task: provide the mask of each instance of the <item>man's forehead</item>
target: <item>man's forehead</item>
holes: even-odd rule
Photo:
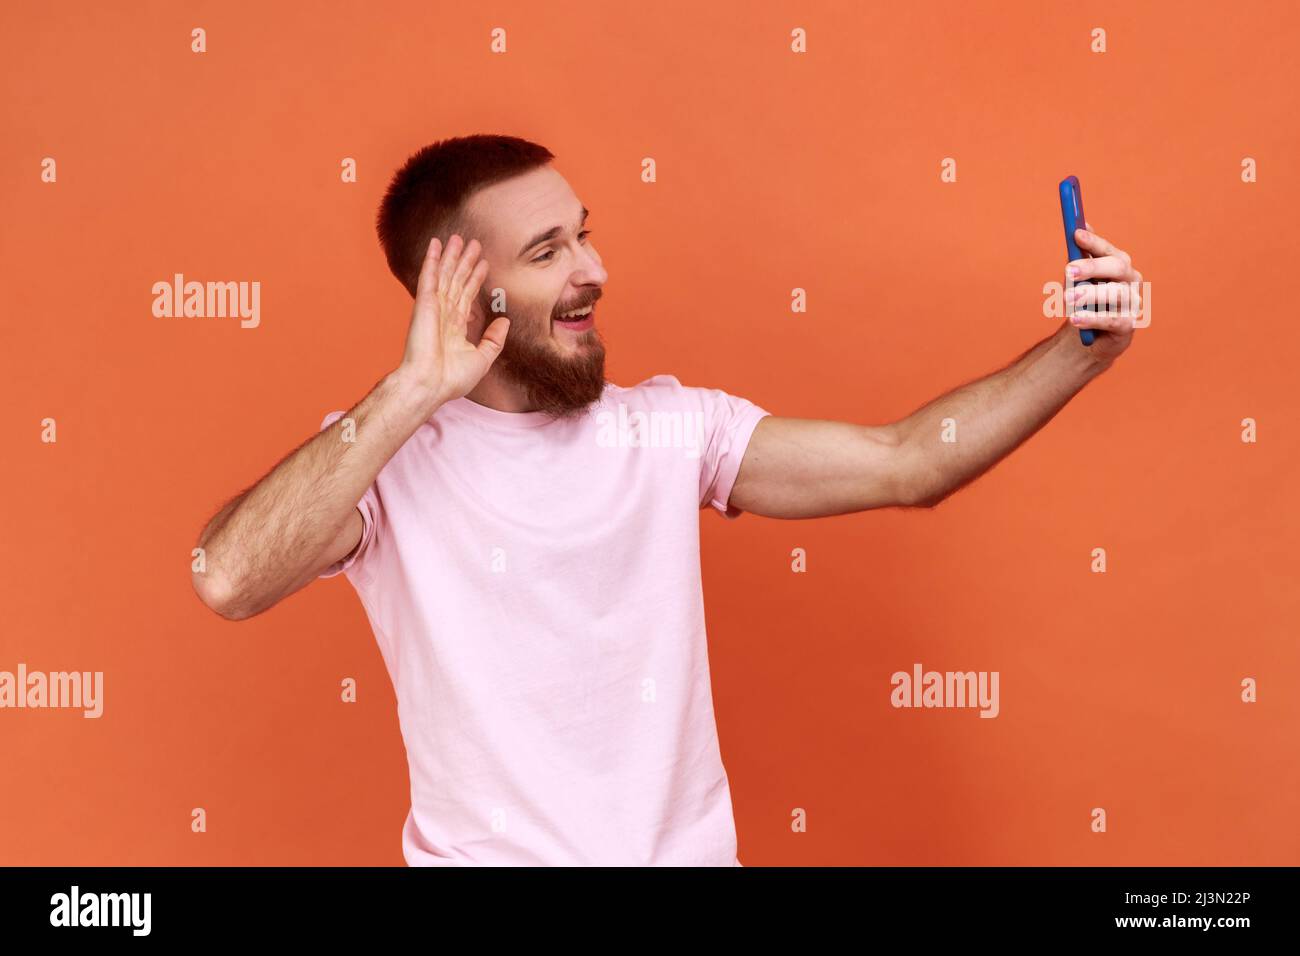
[[[474,220],[491,229],[493,245],[499,244],[503,253],[513,255],[520,243],[539,231],[555,226],[568,227],[581,217],[583,206],[563,177],[547,166],[493,185],[477,191],[466,206]]]

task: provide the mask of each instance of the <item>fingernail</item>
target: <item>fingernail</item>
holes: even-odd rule
[[[1079,268],[1071,266],[1067,268],[1067,275],[1071,278],[1076,278],[1079,274]]]

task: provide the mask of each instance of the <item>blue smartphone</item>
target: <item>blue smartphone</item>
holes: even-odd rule
[[[1087,228],[1083,209],[1080,184],[1076,176],[1070,175],[1060,182],[1059,187],[1060,200],[1067,250],[1067,262],[1083,258],[1090,258],[1091,255],[1080,250],[1075,240],[1075,228]],[[1095,339],[1095,331],[1090,329],[1080,329],[1081,342],[1085,346],[1091,346]],[[1077,286],[1090,285],[1090,281],[1083,280],[1073,283]]]

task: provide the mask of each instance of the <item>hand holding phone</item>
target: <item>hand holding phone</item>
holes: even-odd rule
[[[1081,251],[1075,240],[1075,228],[1087,228],[1083,210],[1080,184],[1076,176],[1070,175],[1059,183],[1060,200],[1067,250],[1067,262],[1087,257],[1091,259],[1091,254]],[[1095,331],[1090,329],[1080,329],[1081,342],[1085,346],[1091,346],[1095,339]],[[1081,280],[1074,285],[1092,284],[1086,280]]]

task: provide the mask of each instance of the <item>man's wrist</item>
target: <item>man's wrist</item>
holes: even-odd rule
[[[400,418],[414,422],[417,427],[431,416],[445,401],[438,390],[426,381],[420,379],[405,368],[399,367],[384,378],[382,385],[385,401]]]
[[[1113,362],[1113,358],[1101,358],[1101,352],[1082,344],[1079,327],[1066,320],[1056,334],[1052,350],[1071,370],[1076,372],[1086,381],[1105,371]]]

